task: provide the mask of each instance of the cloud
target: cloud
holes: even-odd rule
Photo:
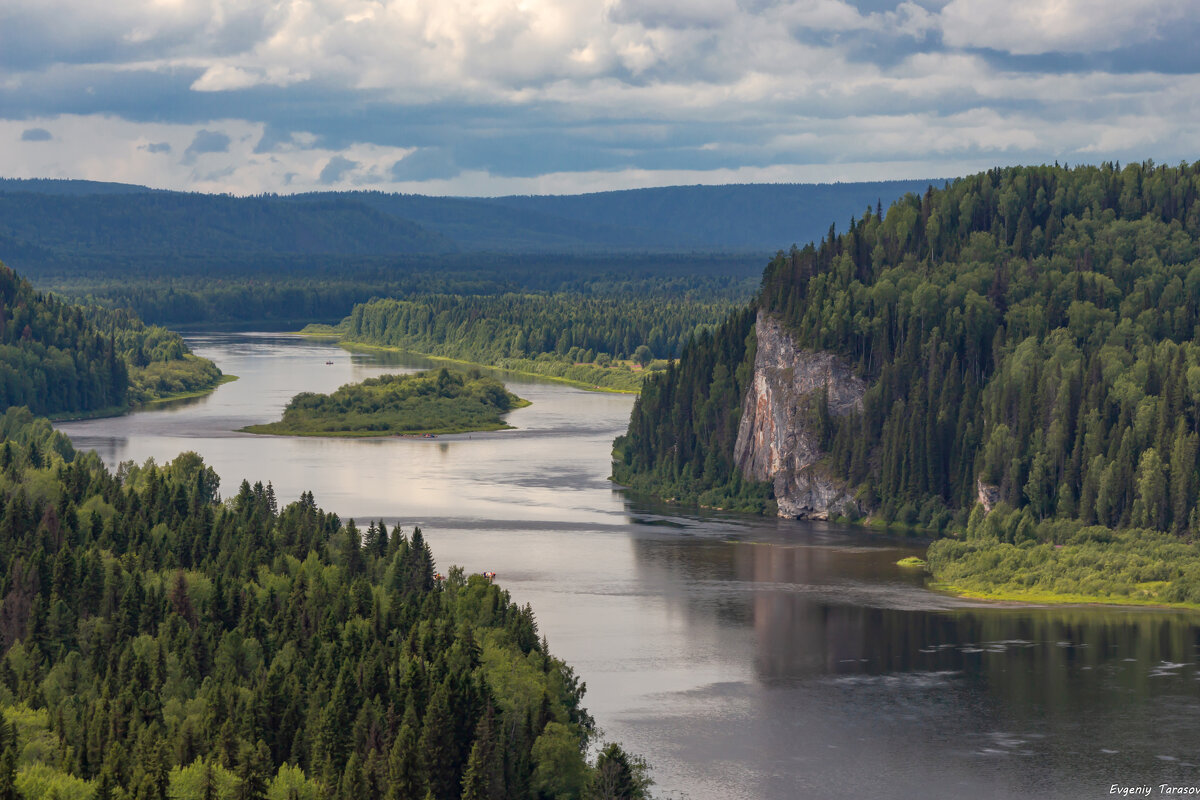
[[[553,184],[616,188],[653,179],[703,182],[723,176],[864,173],[866,164],[911,165],[909,176],[928,175],[929,165],[1152,157],[1166,162],[1195,157],[1200,114],[1193,98],[1200,92],[1200,21],[1189,17],[1191,0],[1139,4],[1107,0],[550,0],[315,0],[269,4],[253,0],[125,0],[109,7],[79,0],[6,0],[0,7],[0,126],[16,142],[34,124],[54,137],[54,146],[0,148],[0,174],[23,174],[36,163],[45,173],[237,192],[300,191],[332,185],[478,193]]]
[[[43,128],[30,128],[23,131],[21,135],[21,141],[28,142],[42,142],[49,141],[53,138],[50,132]]]
[[[326,185],[338,183],[346,173],[358,167],[358,163],[339,155],[336,155],[330,158],[319,174],[318,180],[321,184]]]
[[[1051,52],[1084,53],[1110,50],[1154,40],[1162,36],[1167,27],[1195,15],[1195,5],[1189,0],[1159,0],[1153,3],[1142,3],[1119,0],[1008,0],[1000,3],[988,0],[952,0],[939,14],[945,42],[950,46],[988,48],[1015,54],[1042,54]]]
[[[391,180],[398,182],[414,182],[448,179],[456,176],[462,171],[455,162],[452,151],[441,147],[424,147],[416,150],[395,163],[390,170]]]
[[[184,156],[184,163],[193,163],[199,155],[214,153],[225,153],[229,151],[231,140],[229,136],[221,132],[204,129],[198,131],[185,151]]]

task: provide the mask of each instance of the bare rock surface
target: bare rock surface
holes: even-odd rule
[[[780,516],[799,518],[824,519],[858,507],[841,482],[824,473],[817,464],[822,455],[817,429],[816,407],[821,393],[826,393],[830,416],[839,416],[861,409],[865,385],[842,358],[834,354],[800,349],[778,321],[760,311],[756,323],[757,348],[753,380],[745,398],[734,453],[735,462],[746,477],[762,481],[773,481]]]

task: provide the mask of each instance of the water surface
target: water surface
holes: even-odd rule
[[[423,439],[331,439],[264,437],[234,432],[244,425],[275,420],[296,391],[331,391],[342,383],[430,365],[419,358],[383,353],[348,353],[329,343],[264,333],[189,336],[190,346],[239,378],[206,398],[119,418],[59,424],[79,447],[96,449],[109,465],[196,450],[222,475],[224,495],[234,494],[241,479],[270,481],[283,503],[311,489],[319,504],[344,516],[424,527],[441,567],[459,563],[471,572],[494,570],[518,603],[531,602],[554,653],[568,661],[588,684],[587,705],[607,735],[650,759],[659,795],[709,800],[732,798],[1107,798],[1113,785],[1200,785],[1200,676],[1195,615],[1139,609],[999,607],[957,600],[924,590],[921,574],[895,566],[896,559],[923,551],[921,543],[834,526],[720,514],[691,514],[630,499],[608,482],[611,441],[627,424],[632,397],[588,392],[526,377],[505,376],[511,390],[534,403],[508,417],[519,430]]]

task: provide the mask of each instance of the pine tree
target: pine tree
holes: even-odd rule
[[[454,736],[454,720],[450,706],[448,681],[443,681],[435,691],[426,710],[419,748],[424,773],[428,789],[436,800],[456,800],[461,789]]]
[[[422,778],[417,735],[415,731],[417,720],[415,710],[411,706],[406,710],[404,720],[391,748],[388,765],[389,788],[386,800],[421,800],[424,796],[425,790]]]

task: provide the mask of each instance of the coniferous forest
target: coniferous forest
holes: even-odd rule
[[[729,299],[678,297],[661,285],[650,295],[623,292],[592,297],[568,291],[545,294],[454,295],[436,294],[406,299],[375,299],[355,306],[335,330],[345,342],[395,347],[421,353],[563,378],[590,386],[637,391],[645,374],[615,362],[636,361],[642,367],[677,356],[685,343],[696,332],[716,324],[732,305]]]
[[[995,169],[865,212],[839,234],[833,226],[820,243],[778,254],[766,268],[755,308],[780,319],[801,348],[832,351],[848,360],[869,384],[861,412],[819,421],[825,470],[849,483],[878,520],[966,534],[966,542],[938,542],[930,555],[935,574],[981,590],[1006,586],[1103,596],[1200,601],[1194,556],[1166,561],[1139,551],[1190,541],[1200,526],[1200,163],[1168,167],[1146,163],[1069,169],[1057,166]],[[689,344],[675,367],[649,381],[634,411],[628,435],[617,442],[616,479],[666,497],[766,508],[767,487],[742,481],[732,465],[732,446],[753,352],[751,311],[730,318],[718,336],[702,335]],[[1066,561],[1087,543],[1119,542],[1120,559]],[[971,513],[982,488],[995,491],[999,505],[989,514]],[[1037,569],[1048,560],[1059,569]]]
[[[130,312],[93,306],[78,306],[34,290],[29,283],[0,263],[0,407],[24,406],[39,414],[69,414],[115,410],[181,393],[213,388],[221,379],[221,373],[212,362],[192,355],[179,335],[158,326],[148,326]]]
[[[270,485],[244,483],[224,502],[218,494],[219,477],[192,452],[164,464],[125,465],[114,475],[94,453],[75,453],[67,439],[24,409],[9,409],[0,419],[4,442],[0,450],[0,564],[0,798],[137,799],[214,798],[443,800],[575,796],[642,797],[647,783],[641,762],[610,743],[590,765],[584,758],[594,724],[580,703],[585,688],[568,667],[550,655],[529,607],[519,608],[487,578],[453,569],[441,577],[422,532],[343,520],[318,508],[309,492],[281,508]],[[615,784],[630,791],[617,795],[602,793]]]

